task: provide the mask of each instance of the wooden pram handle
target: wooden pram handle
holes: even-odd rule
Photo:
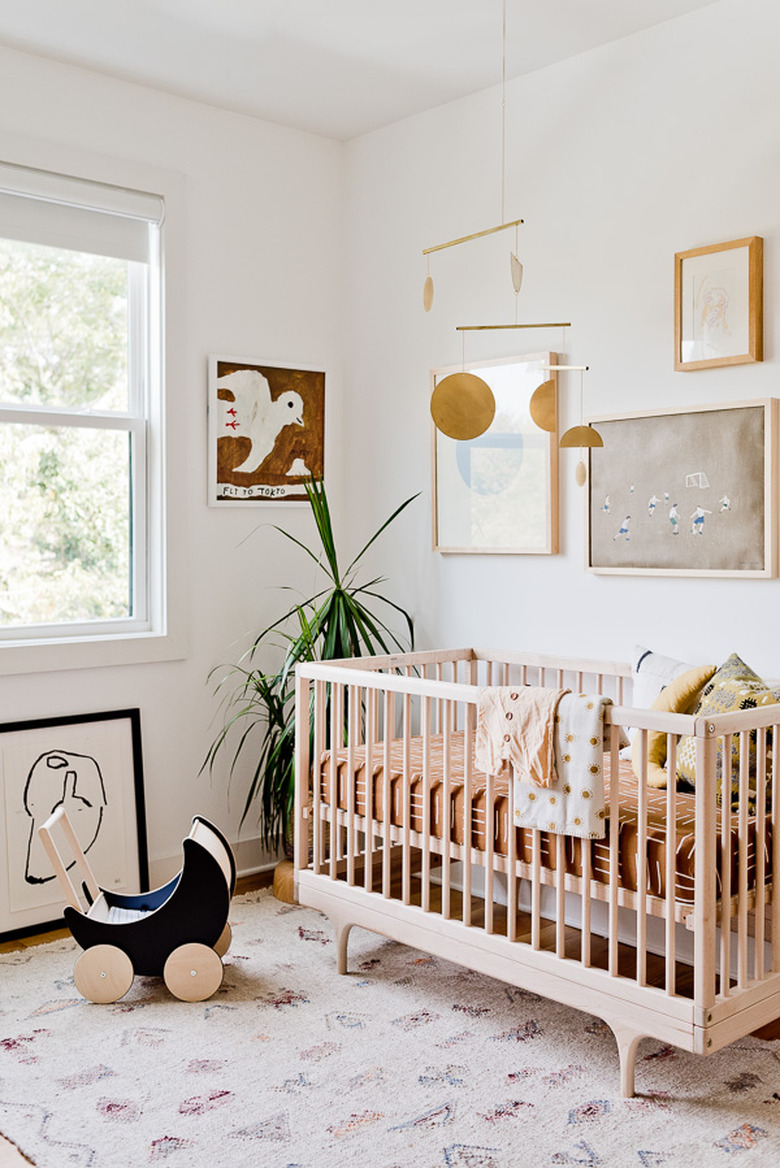
[[[60,806],[37,831],[48,856],[68,904],[81,913],[85,913],[89,907],[100,896],[100,891],[90,866],[81,848],[64,808]],[[67,866],[52,834],[52,829],[60,828],[73,858]],[[87,895],[82,899],[67,869],[71,864],[75,866],[86,890]],[[86,907],[82,900],[89,900]]]

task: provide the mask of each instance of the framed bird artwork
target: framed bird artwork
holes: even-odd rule
[[[324,471],[324,429],[325,373],[312,367],[288,366],[211,356],[209,360],[208,389],[209,445],[209,505],[232,506],[243,504],[306,502],[304,482],[311,477],[322,479]]]

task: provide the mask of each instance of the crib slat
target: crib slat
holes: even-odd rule
[[[772,831],[772,878],[773,882],[771,920],[772,944],[772,970],[776,973],[780,971],[780,894],[778,890],[778,880],[780,880],[780,769],[777,752],[780,747],[780,736],[777,725],[772,725],[771,821]]]
[[[720,925],[720,992],[725,997],[730,996],[731,940],[732,853],[731,839],[733,828],[730,797],[722,800],[720,819],[721,829],[721,902]],[[731,759],[732,743],[732,735],[725,734],[722,741],[723,759]]]
[[[324,867],[324,831],[322,797],[322,759],[325,749],[326,723],[326,683],[318,679],[315,683],[314,716],[314,757],[316,769],[314,780],[313,805],[313,866],[316,873],[321,874]]]
[[[402,729],[403,738],[402,795],[402,824],[402,902],[409,905],[411,898],[411,848],[410,841],[412,808],[411,799],[411,696],[405,693],[403,700]]]
[[[637,875],[636,980],[639,985],[646,985],[647,955],[647,797],[648,739],[647,733],[643,731],[641,741],[640,779],[638,786],[638,811],[636,867]]]
[[[739,735],[740,760],[739,765],[739,799],[738,824],[739,846],[738,886],[738,988],[745,988],[748,978],[748,832],[747,828],[749,781],[749,732],[742,731]],[[723,800],[731,797],[730,784],[727,778],[729,772],[724,759],[723,776]]]
[[[556,844],[556,920],[555,926],[556,936],[556,955],[560,958],[565,957],[565,874],[566,870],[565,847],[565,837],[562,833],[558,833],[554,836]]]
[[[331,801],[329,864],[329,873],[331,880],[337,880],[337,862],[340,857],[338,853],[338,819],[340,798],[337,759],[337,752],[341,735],[340,728],[343,724],[343,686],[333,682],[331,692],[330,765],[330,791]]]
[[[507,851],[508,869],[507,892],[507,938],[511,941],[517,941],[518,909],[517,841],[517,829],[514,819],[514,782],[510,780],[508,784],[508,794],[506,802],[507,810]]]
[[[451,859],[453,816],[451,774],[452,761],[451,744],[452,702],[443,701],[441,711],[441,720],[443,740],[443,771],[444,771],[441,807],[442,823],[442,914],[445,919],[449,919],[451,910]]]
[[[766,880],[765,850],[764,844],[766,825],[766,730],[762,728],[758,730],[756,780],[756,880],[754,976],[761,981],[765,975],[764,946],[765,942]]]
[[[677,737],[670,733],[667,738],[666,834],[665,903],[665,990],[667,995],[674,995],[676,990],[676,938],[675,915],[676,889],[676,842],[677,784],[676,780],[677,764]]]
[[[537,829],[533,829],[532,836],[532,867],[531,890],[531,943],[533,949],[540,949],[540,925],[541,921],[540,906],[541,843],[541,832]]]
[[[694,884],[694,1005],[701,1010],[708,1010],[714,1004],[715,990],[716,873],[715,792],[707,787],[706,776],[715,775],[715,740],[708,736],[696,735],[696,774],[705,781],[697,783],[695,791],[695,838],[696,842]]]
[[[348,687],[347,694],[347,814],[346,841],[347,865],[347,881],[350,886],[355,884],[356,833],[355,826],[356,786],[355,759],[356,739],[358,732],[358,718],[357,701],[359,692],[357,687],[353,685]]]
[[[586,967],[591,966],[591,913],[592,899],[591,894],[592,864],[592,841],[584,838],[581,843],[582,869],[581,932],[581,940],[580,957],[582,964]]]
[[[365,848],[364,887],[366,891],[373,891],[373,868],[375,852],[374,817],[374,784],[373,779],[375,746],[377,735],[378,690],[369,690],[365,692],[366,714],[366,732],[365,736],[366,746],[365,769]]]
[[[493,868],[495,829],[495,777],[489,773],[486,777],[485,814],[485,821],[484,868],[486,876],[485,881],[485,906],[484,927],[487,934],[492,934],[494,921],[494,872]]]
[[[464,785],[464,799],[463,808],[464,820],[462,920],[465,925],[470,926],[472,922],[472,856],[473,824],[473,743],[474,733],[470,706],[464,710],[463,763]]]
[[[423,911],[430,912],[430,890],[431,856],[430,846],[431,828],[431,749],[430,734],[431,712],[431,699],[427,697],[422,701],[421,722],[421,730],[423,742],[422,811],[422,892],[421,904]]]
[[[385,691],[384,697],[383,742],[383,779],[382,788],[383,822],[382,894],[385,899],[391,898],[391,857],[392,849],[391,838],[392,816],[391,759],[391,744],[394,733],[395,717],[395,691]]]
[[[618,974],[618,927],[619,843],[619,758],[618,739],[616,735],[611,741],[610,764],[609,855],[609,919],[608,968],[609,974],[615,978]],[[637,730],[638,735],[645,732]]]

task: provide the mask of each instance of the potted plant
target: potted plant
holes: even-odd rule
[[[294,601],[277,619],[258,634],[245,654],[219,681],[215,690],[223,696],[224,712],[223,725],[211,745],[201,769],[212,769],[223,750],[231,750],[230,778],[242,758],[252,754],[253,768],[241,819],[242,824],[256,803],[261,839],[266,850],[273,850],[281,840],[288,841],[294,801],[295,667],[301,661],[329,660],[402,650],[413,644],[413,625],[409,613],[377,590],[386,578],[376,577],[359,584],[356,575],[367,550],[417,496],[413,495],[400,505],[369,539],[343,572],[340,566],[324,484],[314,478],[304,485],[315,525],[317,543],[312,548],[286,530],[273,525],[282,536],[291,541],[315,562],[325,577],[322,588],[306,599]],[[407,647],[375,611],[385,606],[402,618],[408,640]],[[270,651],[278,658],[280,649],[283,657],[277,670],[267,670],[259,661]]]

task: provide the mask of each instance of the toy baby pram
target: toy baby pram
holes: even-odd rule
[[[74,967],[75,986],[86,999],[100,1004],[116,1001],[129,990],[135,974],[162,976],[170,992],[184,1001],[201,1001],[211,996],[221,985],[223,974],[222,957],[230,945],[229,906],[235,885],[236,868],[230,847],[217,828],[201,817],[194,817],[190,834],[183,842],[183,865],[177,876],[159,889],[139,894],[120,894],[99,888],[64,810],[60,807],[38,831],[67,901],[63,915],[72,935],[83,950]],[[52,835],[53,828],[63,837],[72,857],[67,865]],[[81,892],[72,878],[68,868],[76,869]]]

